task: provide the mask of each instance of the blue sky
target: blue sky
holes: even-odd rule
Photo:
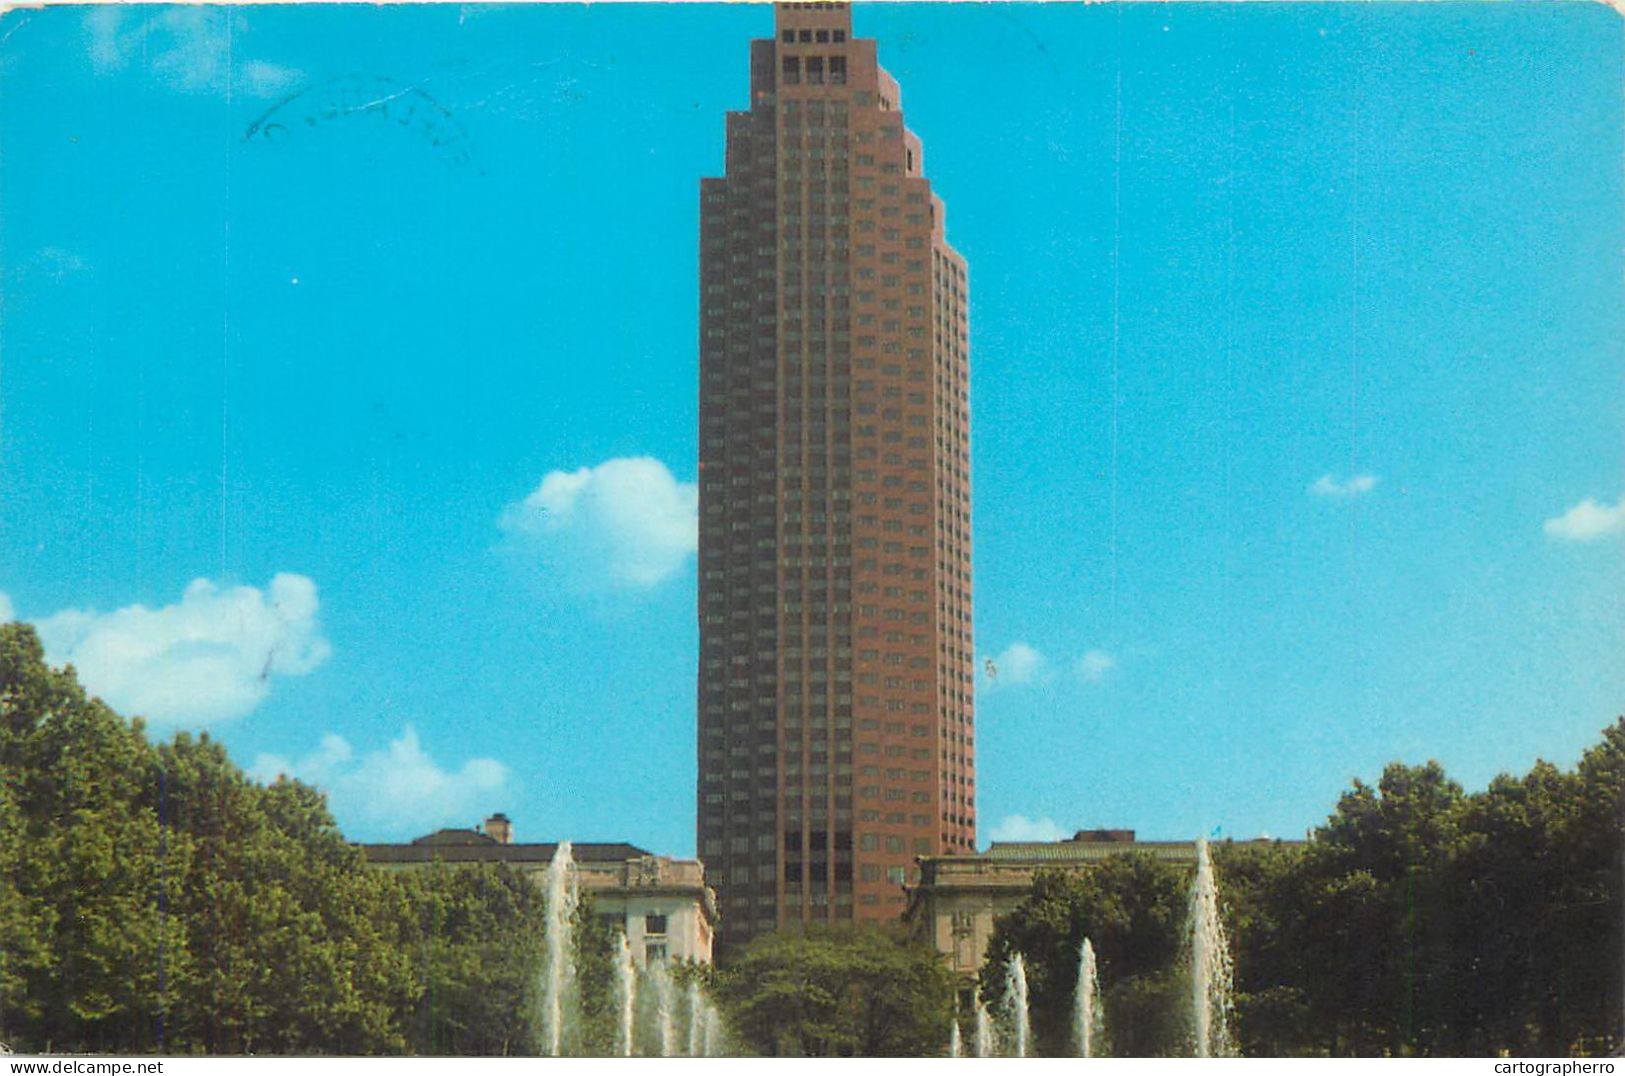
[[[54,660],[73,660],[93,689],[162,730],[205,728],[255,773],[295,772],[324,786],[353,837],[396,840],[505,809],[522,839],[630,840],[660,852],[692,853],[697,210],[699,177],[721,172],[724,111],[746,104],[746,42],[772,30],[765,5],[14,9],[0,22],[0,611],[38,623]],[[1625,420],[1620,19],[1601,4],[881,5],[856,9],[857,33],[878,38],[971,275],[976,647],[999,671],[979,686],[981,840],[1127,825],[1148,836],[1295,834],[1321,821],[1351,777],[1434,757],[1471,788],[1543,756],[1568,765],[1625,706]]]

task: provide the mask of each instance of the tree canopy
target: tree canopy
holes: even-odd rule
[[[718,979],[719,995],[737,1041],[759,1055],[817,1057],[904,1057],[941,1056],[949,1040],[955,992],[953,978],[943,958],[933,950],[874,928],[801,934],[767,934],[752,940]]]
[[[84,693],[70,669],[50,670],[31,627],[0,624],[0,863],[0,1043],[26,1051],[245,1054],[535,1053],[534,1010],[542,895],[516,871],[489,867],[396,874],[369,869],[340,834],[319,791],[289,780],[262,786],[245,777],[215,740],[182,734],[163,744],[148,743],[141,721],[127,721]]]

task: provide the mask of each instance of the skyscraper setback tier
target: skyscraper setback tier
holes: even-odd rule
[[[903,125],[897,84],[877,66],[874,40],[854,40],[845,3],[777,4],[775,36],[750,43],[750,110],[727,114],[725,177],[701,181],[701,295],[698,850],[719,898],[724,946],[772,929],[898,917],[917,855],[972,851],[975,840],[966,274],[963,261],[944,239],[942,204],[923,175],[921,144]]]

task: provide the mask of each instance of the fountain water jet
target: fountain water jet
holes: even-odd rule
[[[704,1010],[704,1024],[702,1044],[702,1054],[706,1057],[721,1057],[724,1051],[724,1041],[721,1017],[717,1009],[707,1000]]]
[[[1079,964],[1074,1011],[1074,1034],[1080,1058],[1094,1057],[1100,1034],[1104,1028],[1103,1010],[1100,1002],[1098,971],[1095,952],[1091,940],[1085,937],[1080,946]]]
[[[975,1003],[974,1056],[978,1058],[990,1058],[994,1056],[994,1048],[992,1022],[988,1008],[978,995]]]
[[[1012,1028],[1012,1057],[1027,1058],[1030,1041],[1030,1021],[1028,987],[1024,958],[1019,952],[1012,956],[1007,966],[1004,1005],[1006,1016]]]
[[[653,962],[649,965],[648,974],[653,988],[659,1056],[663,1058],[676,1057],[675,996],[674,985],[669,971],[664,962]]]
[[[571,842],[565,841],[559,844],[545,874],[544,937],[544,976],[542,996],[542,1020],[544,1044],[548,1056],[560,1057],[563,1035],[565,995],[572,985],[575,972],[573,937],[574,917],[579,899],[578,884],[574,868]]]
[[[1219,912],[1216,886],[1206,838],[1197,840],[1197,869],[1191,892],[1187,930],[1190,962],[1195,1057],[1234,1056],[1234,1048],[1229,1035],[1229,1018],[1233,1002],[1232,966],[1228,945]]]
[[[948,1058],[960,1058],[962,1054],[962,1044],[960,1026],[958,1020],[952,1020],[948,1051]]]
[[[703,1047],[704,999],[697,979],[692,979],[689,984],[687,992],[687,1014],[688,1020],[687,1057],[703,1057]]]
[[[636,971],[632,957],[629,940],[624,932],[620,934],[615,964],[619,1021],[617,1044],[620,1057],[632,1057],[634,1050],[634,1021],[636,994]]]

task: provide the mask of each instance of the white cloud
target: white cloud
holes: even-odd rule
[[[549,472],[525,499],[506,506],[497,523],[520,550],[534,555],[567,582],[582,588],[648,589],[679,573],[697,547],[698,489],[694,483],[679,482],[661,461],[648,457],[615,458],[588,469]]]
[[[1093,682],[1101,679],[1116,666],[1116,659],[1111,655],[1101,650],[1093,649],[1084,653],[1075,663],[1075,671],[1080,678],[1087,682]]]
[[[237,89],[244,89],[256,96],[271,97],[287,91],[304,80],[304,72],[261,60],[251,60],[244,64],[238,78]]]
[[[407,837],[444,825],[468,825],[489,813],[497,796],[505,790],[510,770],[495,758],[470,758],[456,771],[445,770],[426,753],[414,728],[410,725],[386,747],[357,758],[348,741],[335,734],[324,735],[315,750],[297,760],[270,754],[259,754],[250,768],[251,777],[268,782],[285,775],[319,787],[327,793],[334,815],[347,827],[358,825]]]
[[[219,7],[194,5],[148,10],[112,4],[95,6],[84,14],[87,52],[96,73],[104,74],[121,70],[134,59],[144,64],[157,82],[176,90],[193,93],[222,93],[228,89],[256,96],[274,96],[303,79],[303,73],[261,60],[234,58],[234,47],[245,16]]]
[[[1025,685],[1038,682],[1047,676],[1048,664],[1043,654],[1027,643],[1017,641],[990,659],[992,667],[989,685]]]
[[[1542,528],[1548,536],[1568,541],[1589,541],[1625,531],[1625,497],[1611,506],[1588,497],[1558,516],[1545,521]]]
[[[251,586],[221,587],[203,578],[190,583],[179,602],[153,610],[138,604],[106,613],[71,608],[35,622],[51,664],[73,663],[85,688],[125,715],[146,717],[154,726],[181,725],[199,726],[243,716],[268,696],[274,676],[307,674],[331,654],[316,619],[319,605],[315,584],[306,576],[284,573],[275,576],[264,591]]]
[[[1370,492],[1379,481],[1379,477],[1368,474],[1357,474],[1344,481],[1336,478],[1329,473],[1320,477],[1308,487],[1309,492],[1317,496],[1341,498],[1359,496]]]
[[[1048,818],[1034,820],[1018,814],[1003,817],[991,830],[989,836],[993,841],[1058,841],[1069,835],[1058,824]]]

